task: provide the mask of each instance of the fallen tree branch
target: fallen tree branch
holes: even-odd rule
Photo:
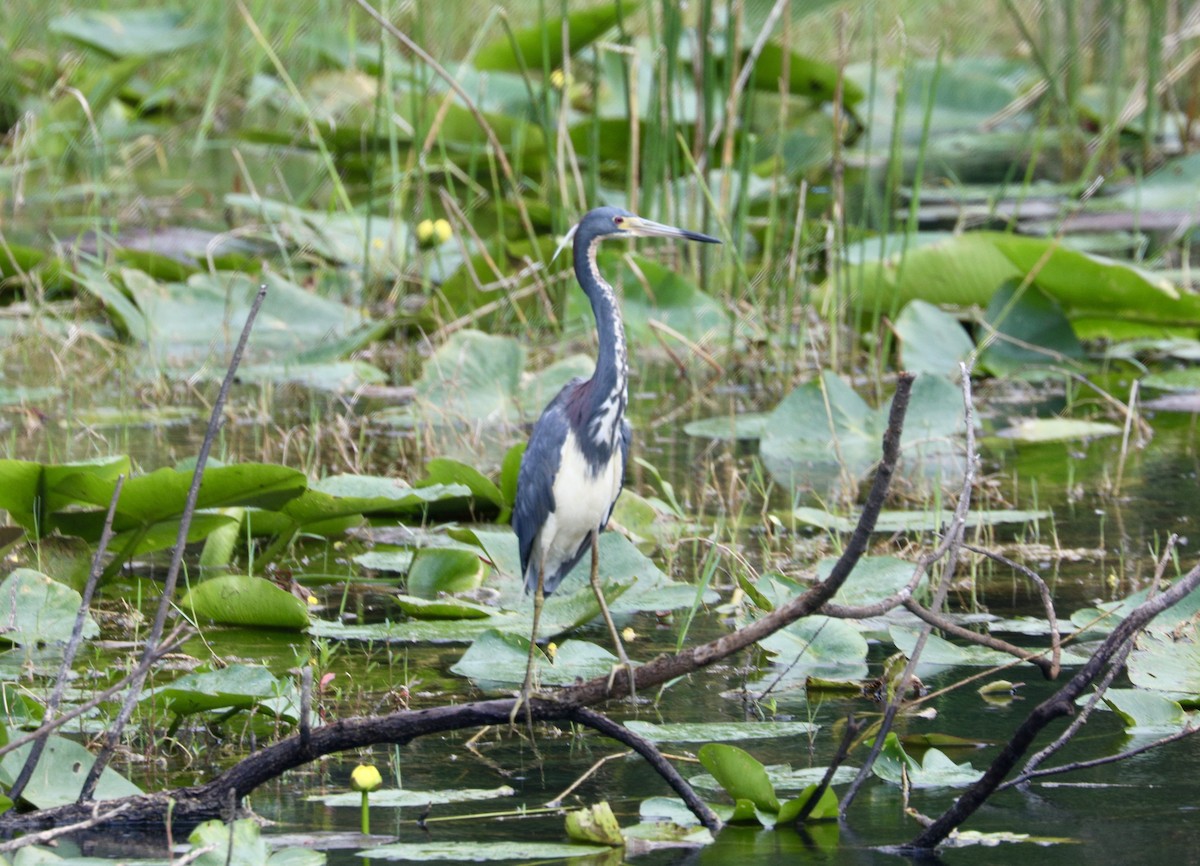
[[[348,718],[293,736],[255,752],[208,783],[105,802],[112,808],[129,804],[119,817],[123,823],[162,825],[167,822],[180,829],[227,814],[230,799],[240,800],[268,781],[326,755],[383,743],[402,745],[422,736],[491,725],[508,725],[515,697],[397,712],[381,717]],[[899,377],[883,441],[883,453],[859,522],[828,578],[750,625],[705,644],[676,654],[661,656],[635,669],[635,689],[645,691],[718,662],[805,616],[816,612],[839,590],[863,554],[887,494],[899,458],[901,434],[914,376],[904,373]],[[610,686],[608,674],[556,692],[552,697],[533,696],[524,704],[533,721],[581,721],[590,714],[583,707],[629,694],[629,674],[621,669]],[[73,804],[26,813],[8,812],[0,816],[0,835],[63,825],[90,817],[91,804]]]

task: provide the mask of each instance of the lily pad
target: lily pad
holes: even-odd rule
[[[34,570],[19,568],[10,573],[0,586],[0,640],[20,645],[36,645],[49,642],[65,642],[70,639],[76,617],[82,602],[80,593]],[[98,636],[99,627],[89,614],[85,616],[82,635],[89,639]]]
[[[624,725],[631,731],[655,743],[670,742],[698,742],[733,741],[802,736],[815,732],[820,726],[806,722],[748,722],[678,723],[658,724],[636,720],[628,720]]]
[[[1024,442],[1047,442],[1097,438],[1122,434],[1122,428],[1116,424],[1079,419],[1057,418],[1033,418],[1020,420],[1011,426],[996,432],[996,436]]]
[[[529,640],[515,634],[506,634],[493,630],[484,633],[469,647],[460,660],[450,668],[453,673],[470,678],[475,682],[495,686],[520,686],[524,681],[529,651]],[[535,655],[538,681],[544,686],[571,686],[578,678],[587,679],[608,675],[618,663],[616,656],[601,647],[584,641],[568,640],[558,647],[551,661],[539,650]]]
[[[928,532],[939,531],[948,526],[953,517],[953,512],[949,510],[915,511],[899,511],[883,510],[874,527],[876,533],[915,532]],[[1045,510],[1019,510],[997,509],[993,510],[973,510],[966,515],[965,526],[969,528],[1014,523],[1030,523],[1050,517],[1052,512]],[[846,533],[852,532],[857,524],[858,517],[836,515],[821,509],[809,507],[798,507],[791,512],[792,517],[802,523]]]
[[[161,9],[127,9],[123,10],[86,10],[53,19],[49,25],[50,31],[97,50],[113,58],[165,55],[172,55],[210,40],[213,34],[206,28],[199,26],[184,26],[189,16],[180,11]]]
[[[894,327],[900,342],[900,348],[904,369],[910,372],[956,378],[959,374],[959,364],[974,352],[974,343],[958,320],[935,305],[917,298],[907,304],[896,320]]]
[[[424,548],[417,553],[408,574],[407,581],[408,593],[419,598],[435,599],[444,594],[467,591],[477,588],[483,577],[483,566],[478,554],[473,551],[454,548]]]
[[[195,617],[209,619],[222,624],[302,630],[311,623],[305,602],[266,579],[247,575],[223,575],[202,582],[192,587],[179,602],[183,610],[190,610]]]
[[[461,842],[450,841],[413,843],[394,843],[375,847],[357,852],[353,856],[371,859],[400,860],[422,862],[447,861],[485,862],[515,860],[523,862],[560,860],[581,857],[592,857],[613,851],[610,847],[577,843],[576,844],[523,841],[487,842],[483,841]]]
[[[970,764],[956,764],[942,752],[937,749],[928,749],[920,762],[905,753],[897,734],[889,733],[872,769],[876,776],[897,785],[902,784],[902,771],[909,785],[914,788],[965,787],[974,783],[982,776],[982,771],[975,770]]]
[[[23,799],[40,810],[73,803],[78,799],[83,783],[95,760],[93,755],[80,744],[63,737],[51,734],[29,781],[22,795]],[[114,799],[143,793],[139,788],[110,767],[106,767],[99,778],[95,794],[97,800]],[[0,780],[7,786],[11,786],[24,765],[33,745],[27,744],[5,755],[0,761]]]
[[[480,801],[513,796],[516,792],[512,787],[505,785],[490,789],[474,789],[470,788],[429,790],[391,789],[385,788],[370,792],[370,805],[372,809],[380,808],[422,807],[432,804],[442,804]],[[332,807],[361,807],[362,798],[360,793],[351,791],[342,793],[308,796],[308,800],[322,803]]]
[[[271,710],[278,715],[294,720],[299,717],[300,699],[298,691],[291,682],[279,679],[263,666],[237,663],[213,671],[185,674],[168,685],[154,689],[142,698],[165,701],[170,712],[180,716],[217,710],[248,709],[258,706]]]
[[[1128,733],[1172,733],[1191,723],[1192,719],[1182,708],[1178,702],[1160,693],[1141,688],[1137,689],[1110,689],[1105,692],[1104,702],[1123,719]]]

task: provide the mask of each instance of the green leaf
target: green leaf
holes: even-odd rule
[[[823,791],[815,806],[807,816],[806,822],[830,820],[836,820],[839,812],[838,803],[838,798],[830,786]],[[781,806],[777,819],[777,826],[781,826],[791,823],[817,789],[817,785],[813,784],[804,789],[798,797],[785,801]]]
[[[607,845],[616,848],[622,847],[624,843],[619,824],[606,800],[592,806],[568,812],[565,818],[565,827],[568,837],[575,841]]]
[[[21,798],[40,810],[73,803],[77,800],[84,781],[94,762],[92,754],[80,744],[60,736],[51,735]],[[141,790],[110,767],[106,767],[99,779],[95,792],[96,800],[105,800],[142,794]],[[33,744],[27,744],[5,755],[0,761],[0,781],[9,787],[14,782],[29,755]]]
[[[786,56],[788,70],[787,89],[790,94],[825,102],[833,101],[840,81],[842,88],[841,98],[847,107],[852,107],[862,101],[864,93],[857,83],[840,75],[839,69],[835,65],[795,52],[786,52],[784,48],[775,42],[768,42],[762,48],[750,76],[751,87],[773,93],[779,92],[780,81],[783,77]],[[744,63],[749,54],[748,50],[742,57]]]
[[[959,376],[959,362],[965,360],[974,350],[974,343],[958,320],[934,305],[918,299],[907,304],[896,319],[894,326],[899,341],[904,370],[915,373],[955,378]]]
[[[1121,717],[1128,733],[1169,733],[1177,731],[1192,721],[1178,702],[1160,693],[1140,688],[1136,689],[1108,689],[1104,695],[1103,701]]]
[[[753,684],[757,688],[781,678],[790,683],[801,682],[809,675],[843,679],[861,679],[867,675],[866,659],[868,651],[867,641],[853,625],[843,620],[814,615],[797,621],[763,639],[759,645],[774,657],[774,668]]]
[[[372,808],[398,808],[480,801],[512,796],[517,792],[511,787],[506,785],[490,789],[444,789],[438,790],[380,789],[370,793],[370,804]],[[360,808],[361,802],[361,793],[350,791],[336,794],[312,795],[307,798],[310,802],[319,802],[331,807],[345,807]]]
[[[436,599],[441,595],[472,590],[479,586],[483,577],[483,564],[475,551],[452,548],[422,548],[416,555],[408,574],[407,585],[408,593],[419,598]]]
[[[732,741],[781,737],[794,737],[814,733],[820,726],[806,722],[742,722],[676,723],[658,724],[636,720],[629,720],[624,723],[629,730],[655,743],[672,742],[691,742]]]
[[[520,464],[527,446],[527,442],[522,441],[511,447],[506,453],[502,465],[499,486],[502,494],[505,513],[499,520],[504,522],[515,503]]]
[[[430,423],[450,426],[485,419],[498,424],[515,423],[518,418],[515,396],[518,392],[525,351],[515,338],[488,335],[478,331],[463,330],[453,334],[426,362],[422,375],[415,385],[421,416]]]
[[[312,362],[336,360],[328,357],[315,357],[321,349],[355,334],[362,335],[363,317],[359,310],[321,296],[270,271],[254,276],[225,272],[215,275],[200,273],[181,283],[160,283],[137,271],[126,269],[121,272],[122,281],[146,319],[146,335],[152,355],[161,366],[212,363],[211,376],[226,368],[226,354],[231,351],[261,284],[269,286],[244,361],[251,370],[253,364],[274,364],[259,368],[260,376],[273,379],[287,378],[311,357]],[[355,375],[373,379],[379,378],[364,366],[355,366]],[[321,374],[308,377],[329,382],[330,367]]]
[[[700,749],[697,756],[704,767],[721,785],[732,798],[749,800],[756,808],[767,812],[778,813],[780,805],[771,782],[763,765],[743,750],[732,746],[710,743]]]
[[[19,645],[32,646],[49,642],[65,642],[70,639],[76,617],[82,602],[80,593],[53,580],[49,577],[31,569],[19,568],[10,573],[0,585],[0,639]],[[83,624],[83,638],[94,638],[99,632],[99,627],[88,614]]]
[[[885,510],[880,514],[873,531],[879,533],[914,532],[938,531],[949,524],[955,515],[949,510],[919,511],[895,511]],[[1050,511],[1000,509],[989,511],[972,511],[966,517],[964,524],[967,528],[1015,523],[1027,523],[1051,517]],[[809,507],[798,507],[791,512],[791,517],[802,523],[846,533],[853,532],[859,517],[835,515],[821,509]]]
[[[1116,424],[1078,419],[1056,418],[1031,418],[1020,420],[1008,427],[995,433],[998,437],[1011,439],[1022,442],[1050,442],[1097,438],[1122,434],[1122,428]]]
[[[519,686],[524,680],[529,652],[529,642],[527,637],[490,630],[480,635],[451,669],[453,673],[470,678],[478,683],[493,686]],[[535,654],[538,681],[544,686],[569,686],[579,678],[588,679],[609,674],[618,661],[614,655],[601,647],[584,641],[570,640],[559,646],[551,663],[540,649]]]
[[[436,458],[428,462],[426,469],[427,477],[415,485],[420,488],[436,484],[445,485],[460,485],[468,488],[473,499],[478,503],[494,505],[498,509],[504,507],[505,499],[499,487],[475,468],[459,461],[447,458]]]
[[[409,241],[407,226],[382,215],[310,210],[245,194],[230,193],[225,196],[225,206],[253,212],[263,222],[275,227],[282,236],[300,249],[313,252],[329,261],[361,268],[368,262],[372,273],[394,278],[402,274]]]
[[[199,866],[323,866],[326,859],[323,852],[300,848],[285,848],[273,852],[262,837],[258,823],[252,819],[238,819],[230,825],[218,820],[213,820],[202,823],[193,830],[188,839],[193,849],[212,848],[191,861]]]
[[[224,624],[302,630],[310,624],[308,609],[304,602],[264,578],[242,575],[226,575],[207,580],[192,587],[180,601],[180,606],[198,618],[205,618]]]
[[[690,436],[723,440],[752,440],[761,438],[769,427],[771,413],[745,413],[734,415],[720,416],[692,421],[684,426],[684,432]]]
[[[522,72],[522,61],[525,68],[535,72],[548,68],[552,70],[562,68],[564,53],[574,54],[594,41],[616,25],[622,13],[623,4],[619,2],[577,11],[564,19],[560,16],[544,19],[540,24],[510,33],[506,32],[482,47],[474,57],[475,69],[511,72]],[[564,52],[564,31],[568,51]],[[624,14],[629,15],[631,11],[626,7]]]
[[[168,685],[152,690],[143,699],[166,700],[170,712],[180,716],[216,710],[245,709],[262,706],[290,719],[298,719],[300,703],[299,694],[293,683],[278,678],[262,665],[233,664],[214,671],[185,674]]]
[[[489,619],[495,611],[490,608],[455,598],[442,598],[431,600],[401,594],[394,599],[406,615],[419,619]]]
[[[987,345],[979,357],[979,366],[997,376],[1009,375],[1024,368],[1058,364],[1083,358],[1084,350],[1071,325],[1058,303],[1031,285],[1022,290],[1017,280],[1009,280],[997,291],[988,305],[984,318],[988,335],[995,334],[995,340]]]
[[[299,384],[312,389],[340,393],[352,393],[366,385],[386,384],[388,380],[387,374],[371,364],[360,360],[319,363],[307,363],[299,361],[287,361],[278,363],[250,365],[240,368],[238,374],[241,381],[269,381]]]
[[[933,234],[868,240],[848,248],[847,254],[852,267],[843,284],[855,287],[864,310],[895,311],[917,298],[937,305],[986,307],[998,289],[1008,281],[1021,281],[1036,268],[1033,285],[1055,301],[1070,318],[1122,316],[1139,321],[1200,322],[1200,301],[1182,297],[1167,280],[1147,275],[1134,267],[1063,247],[1056,240],[1022,237],[996,232],[973,232],[960,235]],[[832,287],[827,287],[826,302],[833,302]]]
[[[982,774],[969,764],[956,764],[938,749],[928,749],[920,763],[906,753],[895,733],[889,733],[872,769],[876,776],[894,784],[902,784],[902,768],[910,786],[914,788],[953,787],[965,787],[977,781]]]
[[[596,856],[611,853],[611,847],[573,843],[533,842],[528,840],[488,842],[478,841],[449,841],[387,844],[356,852],[353,856],[362,858],[424,862],[444,861],[473,862],[514,860],[524,862],[537,862]]]
[[[173,55],[183,50],[202,44],[211,38],[211,32],[205,27],[184,25],[188,17],[181,11],[158,9],[128,9],[124,10],[88,10],[54,18],[49,25],[49,31],[116,58],[143,56]]]
[[[1187,615],[1176,607],[1164,612],[1181,625],[1175,626],[1157,620],[1139,635],[1127,662],[1129,681],[1139,688],[1158,691],[1173,699],[1200,697],[1200,629],[1195,622],[1181,619]]]

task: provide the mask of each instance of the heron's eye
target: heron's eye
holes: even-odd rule
[[[624,217],[620,216],[614,216],[613,221],[614,225],[620,227],[624,222]]]

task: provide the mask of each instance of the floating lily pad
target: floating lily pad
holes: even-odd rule
[[[469,647],[460,660],[451,667],[452,672],[480,683],[496,686],[520,686],[524,681],[529,651],[529,640],[514,634],[505,634],[492,630],[484,633]],[[540,650],[535,654],[536,678],[544,686],[571,686],[578,678],[587,679],[608,675],[619,662],[615,655],[599,646],[584,641],[568,640],[558,647],[552,662]]]
[[[940,531],[948,526],[953,518],[953,512],[949,510],[927,511],[897,511],[883,510],[879,516],[873,530],[880,533]],[[965,526],[969,528],[1014,523],[1027,523],[1048,518],[1052,512],[1045,510],[972,510],[965,517]],[[836,515],[818,508],[798,507],[790,515],[800,522],[819,527],[848,533],[855,529],[858,518]]]
[[[419,598],[436,599],[442,594],[469,591],[479,586],[483,576],[483,564],[475,551],[452,548],[423,548],[416,555],[407,577],[408,593]]]
[[[372,809],[380,808],[423,807],[430,804],[442,804],[480,801],[513,796],[516,790],[506,785],[490,789],[443,789],[439,790],[379,789],[370,793],[370,805]],[[308,800],[334,807],[361,807],[362,798],[360,793],[352,791],[334,794],[308,796]]]
[[[733,741],[802,736],[816,731],[820,726],[806,722],[682,723],[658,724],[631,719],[624,724],[629,730],[656,743],[669,742],[698,742]]]
[[[48,642],[65,642],[70,639],[76,617],[82,602],[80,593],[34,570],[19,568],[10,573],[0,585],[0,640],[20,645],[36,645]],[[94,638],[99,632],[99,627],[89,614],[85,617],[82,634],[84,638]]]
[[[876,776],[897,785],[902,784],[902,774],[912,788],[965,787],[974,783],[982,776],[982,771],[978,771],[969,764],[957,764],[937,749],[928,749],[920,762],[905,752],[896,734],[889,733],[872,769]]]
[[[87,10],[52,19],[49,26],[50,31],[116,58],[173,54],[204,43],[213,37],[207,28],[199,26],[185,26],[189,16],[180,11],[161,9],[127,9],[123,10]]]
[[[64,737],[51,735],[22,795],[23,799],[40,810],[73,803],[77,800],[84,781],[95,760],[94,756],[80,744]],[[95,792],[98,801],[142,794],[140,789],[109,766],[101,773]],[[27,744],[7,754],[0,761],[0,780],[7,786],[11,786],[28,758],[32,744]]]
[[[771,418],[771,413],[745,413],[736,415],[720,416],[693,421],[685,425],[684,432],[690,436],[727,440],[753,440],[761,438],[767,429]]]
[[[1191,723],[1193,718],[1184,711],[1178,702],[1161,693],[1140,688],[1136,689],[1108,689],[1104,695],[1104,702],[1119,715],[1125,723],[1127,732],[1140,734],[1155,733],[1172,733]]]
[[[1135,686],[1160,692],[1174,699],[1200,697],[1200,631],[1194,621],[1187,624],[1177,628],[1159,624],[1153,625],[1138,636],[1134,649],[1127,661],[1129,679]],[[1167,612],[1180,616],[1179,612],[1173,609]]]
[[[450,841],[415,843],[396,843],[379,846],[357,852],[354,856],[372,859],[399,860],[422,862],[445,861],[463,861],[476,862],[517,860],[522,862],[559,860],[581,857],[592,857],[613,851],[610,847],[577,843],[562,843],[524,841],[487,842],[483,841],[459,842]]]
[[[323,866],[326,857],[323,852],[299,848],[286,848],[272,852],[261,832],[258,822],[253,819],[238,819],[231,826],[219,820],[207,821],[196,827],[187,839],[194,849],[209,848],[192,861],[199,866]]]
[[[975,348],[973,342],[959,321],[933,304],[917,299],[907,304],[896,320],[894,327],[899,340],[904,369],[914,373],[956,378],[960,371],[959,364],[971,355]]]
[[[180,606],[199,618],[205,618],[224,624],[300,630],[308,627],[310,620],[307,605],[291,593],[263,578],[245,575],[223,575],[202,582],[192,587],[180,601]]]
[[[995,435],[1002,438],[1008,438],[1024,442],[1046,442],[1096,438],[1122,434],[1122,428],[1115,424],[1077,419],[1055,418],[1022,419],[1009,427],[999,431]]]
[[[168,685],[154,689],[142,698],[166,701],[169,712],[180,716],[217,710],[264,708],[295,721],[299,717],[300,699],[298,691],[291,682],[279,679],[263,666],[238,663],[213,671],[185,674]]]
[[[406,614],[417,619],[485,619],[491,617],[495,611],[487,607],[458,599],[450,598],[439,598],[433,600],[411,596],[401,595],[394,599]]]

